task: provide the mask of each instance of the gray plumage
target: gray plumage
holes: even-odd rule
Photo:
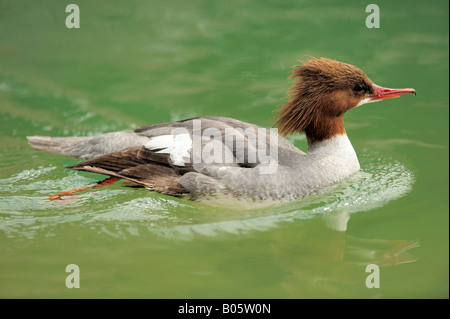
[[[335,154],[307,154],[298,149],[283,137],[276,135],[277,152],[275,158],[267,158],[263,163],[257,155],[254,161],[248,155],[264,146],[268,156],[271,142],[269,130],[264,131],[263,141],[241,133],[258,132],[259,126],[224,117],[202,117],[175,122],[160,123],[139,128],[133,131],[116,132],[90,137],[44,137],[36,136],[28,137],[30,145],[39,150],[80,158],[86,160],[71,167],[73,169],[87,171],[126,179],[158,192],[179,196],[188,196],[193,199],[223,196],[248,200],[282,202],[302,198],[320,187],[342,179],[359,168],[356,157],[350,156],[351,169],[347,168],[345,163],[341,164],[341,155],[337,149]],[[161,148],[149,149],[147,142],[162,136],[175,136],[179,133],[189,134],[190,139],[200,138],[203,149],[211,141],[206,134],[208,129],[221,133],[222,140],[213,140],[217,147],[222,149],[223,161],[225,153],[232,154],[233,161],[225,163],[206,163],[202,158],[202,162],[194,162],[194,143],[189,150],[189,158],[181,165],[172,162],[170,150],[165,151]],[[270,173],[262,173],[261,169],[269,166],[268,160],[276,161],[276,170]],[[232,146],[225,141],[226,132],[234,131]],[[194,132],[194,120],[201,124],[201,130]]]

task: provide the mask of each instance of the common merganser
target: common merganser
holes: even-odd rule
[[[312,58],[294,67],[292,77],[299,77],[290,92],[288,101],[278,108],[276,126],[280,135],[256,125],[225,117],[199,117],[179,121],[147,125],[131,131],[113,132],[90,137],[53,137],[33,136],[27,137],[30,145],[39,150],[79,158],[85,160],[70,167],[72,169],[102,174],[110,177],[92,188],[96,188],[123,178],[154,191],[175,196],[185,196],[193,200],[226,195],[232,198],[259,201],[283,202],[301,199],[319,189],[343,180],[360,169],[357,156],[346,134],[343,117],[345,112],[366,103],[397,97],[404,94],[416,94],[415,89],[390,89],[377,86],[358,67],[327,58]],[[283,137],[295,133],[306,133],[308,153],[301,151]],[[57,194],[51,199],[60,198],[77,190]]]

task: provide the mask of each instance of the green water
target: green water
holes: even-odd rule
[[[449,279],[448,166],[449,109],[448,92],[448,1],[377,1],[381,13],[379,30],[365,27],[367,1],[180,1],[144,1],[122,2],[77,0],[80,10],[80,29],[66,29],[65,1],[1,0],[0,13],[0,298],[77,298],[82,297],[199,298],[448,298]],[[48,201],[48,197],[56,193],[93,184],[103,176],[64,169],[77,160],[35,151],[26,144],[26,135],[72,136],[130,129],[151,123],[208,115],[227,116],[269,127],[273,122],[273,109],[282,102],[292,82],[287,79],[292,65],[309,56],[325,56],[360,66],[378,86],[415,88],[418,95],[361,106],[345,115],[347,132],[360,159],[362,171],[336,187],[297,202],[274,207],[241,209],[192,202],[117,185],[83,193],[62,201]],[[66,287],[66,265],[77,264],[80,270],[80,289]],[[366,288],[367,264],[380,266],[380,288]],[[291,138],[298,147],[306,148],[304,137]]]

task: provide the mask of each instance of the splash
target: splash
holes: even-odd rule
[[[105,190],[87,192],[76,196],[70,201],[49,201],[48,196],[61,189],[86,185],[87,177],[71,171],[64,171],[65,177],[54,175],[62,173],[52,166],[23,171],[0,181],[0,231],[8,237],[22,236],[31,237],[41,234],[51,233],[53,228],[65,224],[92,229],[98,232],[117,237],[138,236],[146,231],[159,236],[189,240],[197,236],[216,237],[225,234],[239,235],[255,231],[264,231],[278,227],[282,224],[313,218],[318,215],[330,216],[331,227],[342,229],[352,214],[373,210],[407,194],[411,190],[414,183],[413,173],[400,162],[374,153],[364,152],[360,156],[362,170],[343,182],[322,190],[318,193],[296,202],[279,205],[246,209],[212,206],[202,202],[192,202],[148,192],[144,189],[131,189],[119,186],[113,186]]]

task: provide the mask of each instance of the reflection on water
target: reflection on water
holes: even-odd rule
[[[417,261],[416,257],[409,252],[410,248],[419,247],[418,241],[355,238],[347,235],[345,231],[341,231],[329,228],[326,220],[320,219],[314,221],[314,226],[305,227],[300,229],[289,228],[275,234],[277,244],[272,247],[273,259],[284,268],[288,274],[283,281],[283,286],[290,296],[298,298],[320,298],[325,296],[333,298],[339,298],[355,296],[355,291],[360,291],[360,297],[382,297],[376,289],[372,291],[366,288],[365,283],[366,278],[369,274],[365,271],[367,265],[374,264],[379,267],[382,274],[385,266],[392,266]],[[382,279],[381,285],[385,284]],[[316,234],[320,234],[319,239]]]
[[[52,179],[53,174],[59,174],[61,169],[50,166],[24,170],[0,181],[0,191],[3,195],[0,201],[0,211],[5,212],[1,216],[0,230],[9,238],[20,238],[51,237],[62,226],[83,225],[97,233],[121,240],[152,234],[160,238],[185,242],[205,238],[217,240],[264,231],[272,230],[273,241],[270,249],[273,262],[286,271],[286,275],[282,281],[283,288],[288,295],[294,297],[344,297],[347,291],[350,296],[363,287],[365,295],[369,292],[365,287],[364,282],[366,274],[364,270],[369,263],[382,267],[411,262],[417,260],[408,250],[418,246],[418,242],[403,240],[365,239],[347,235],[347,224],[353,214],[368,211],[406,194],[411,188],[414,181],[412,173],[401,163],[370,152],[363,152],[360,157],[363,170],[342,183],[300,201],[266,208],[239,210],[210,206],[206,203],[190,202],[153,193],[143,189],[130,189],[119,185],[79,194],[60,201],[50,201],[47,197],[61,190],[82,187],[94,181],[92,175],[65,170],[66,176],[56,180]]]

